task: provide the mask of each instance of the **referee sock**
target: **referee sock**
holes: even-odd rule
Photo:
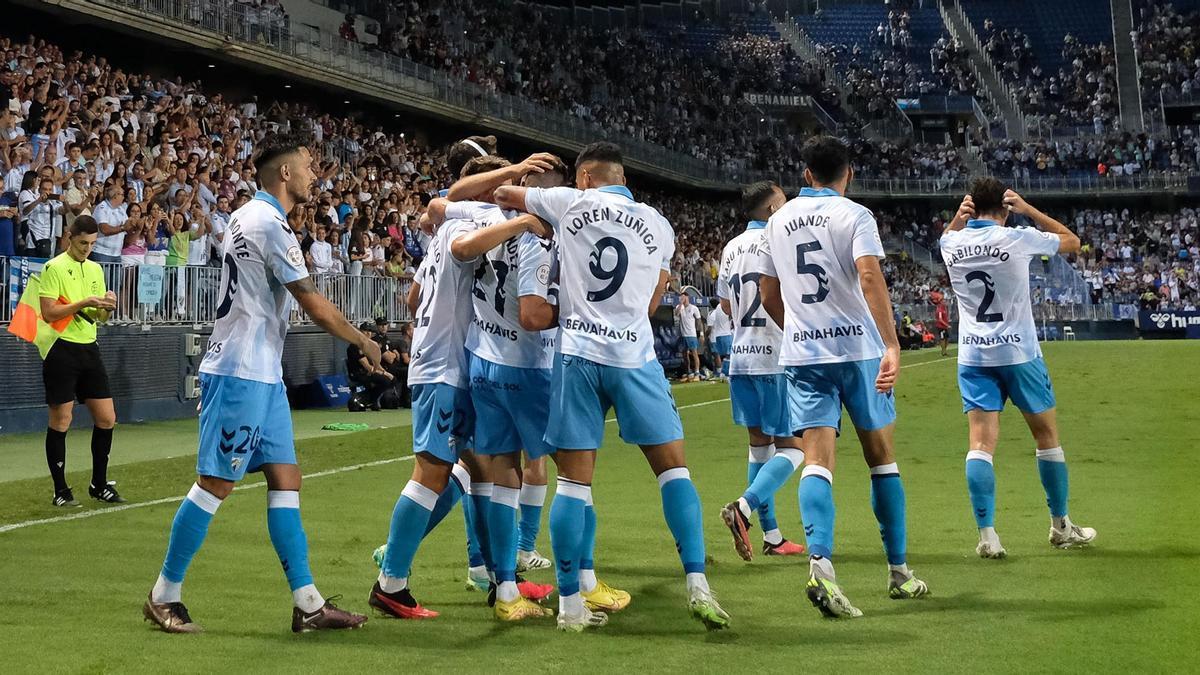
[[[113,428],[102,429],[94,426],[91,438],[92,470],[92,480],[91,485],[97,489],[101,489],[107,482],[107,467],[112,444]]]
[[[68,488],[65,478],[66,431],[57,431],[48,427],[46,434],[45,447],[47,463],[54,485],[55,493],[60,492]]]

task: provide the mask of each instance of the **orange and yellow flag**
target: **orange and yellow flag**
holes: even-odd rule
[[[42,320],[40,310],[39,277],[35,274],[28,277],[26,285],[8,328],[8,332],[36,346],[43,360],[54,343],[72,320],[72,316],[65,317],[51,324]],[[59,303],[67,304],[65,298],[59,297]]]

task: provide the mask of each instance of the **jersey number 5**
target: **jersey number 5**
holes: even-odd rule
[[[816,279],[818,287],[816,293],[806,293],[801,296],[802,304],[814,304],[823,302],[829,293],[827,271],[819,265],[805,262],[805,253],[813,252],[822,250],[820,242],[815,240],[796,245],[797,273],[811,275]]]
[[[590,272],[596,279],[610,282],[603,287],[593,291],[589,290],[586,297],[589,302],[598,302],[608,299],[618,292],[624,280],[628,270],[628,253],[624,244],[618,239],[611,237],[604,237],[597,241],[595,250],[591,253],[589,267]],[[609,250],[613,250],[616,255],[615,264],[610,268],[605,268],[602,262],[604,254]]]

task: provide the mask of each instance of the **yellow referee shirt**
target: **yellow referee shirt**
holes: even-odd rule
[[[91,296],[103,297],[106,292],[103,270],[99,264],[86,260],[82,262],[77,261],[65,252],[46,262],[39,277],[39,289],[41,297],[54,299],[65,298],[68,303],[74,303]],[[80,344],[94,343],[98,337],[95,319],[95,309],[83,309],[73,317],[71,322],[58,338]]]

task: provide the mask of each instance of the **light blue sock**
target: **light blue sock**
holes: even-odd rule
[[[896,463],[870,467],[871,479],[871,499],[872,507],[878,522],[885,552],[889,565],[906,565],[906,506],[903,485]]]
[[[705,570],[705,548],[700,501],[689,471],[685,466],[669,469],[658,475],[664,515],[670,530],[675,539],[685,573],[696,573],[703,574]]]
[[[1039,474],[1047,499],[1047,503],[1052,517],[1062,518],[1068,515],[1068,498],[1069,488],[1068,473],[1065,461],[1065,456],[1061,447],[1045,449],[1037,449],[1036,454]]]
[[[995,475],[993,463],[993,456],[989,453],[979,450],[968,451],[966,462],[966,477],[969,496],[976,522],[978,528],[994,527],[995,505]]]
[[[581,547],[580,570],[594,570],[595,566],[594,561],[594,553],[597,521],[594,506],[590,494],[584,512],[584,527]]]
[[[799,504],[809,552],[812,557],[831,558],[833,549],[835,511],[832,490],[832,473],[827,469],[818,465],[809,465],[804,468],[799,486]]]
[[[168,548],[160,574],[170,582],[181,583],[193,558],[202,545],[212,518],[221,503],[220,499],[194,484],[181,504],[174,518],[170,534]]]
[[[414,480],[409,480],[397,501],[393,512],[383,567],[383,571],[386,576],[401,579],[408,578],[412,562],[426,530],[431,513],[438,500],[438,494]]]
[[[451,476],[446,487],[440,494],[432,512],[425,533],[427,537],[454,508],[466,492],[466,487],[469,483],[469,474],[461,465],[455,464],[452,468]]]
[[[521,487],[520,498],[519,535],[518,549],[522,551],[533,551],[536,547],[536,542],[540,529],[540,523],[545,501],[547,486],[526,484]]]
[[[497,583],[516,580],[517,536],[517,511],[520,495],[520,489],[497,485],[493,487],[489,505],[487,529]]]
[[[307,538],[301,522],[298,491],[282,491],[268,490],[267,522],[269,535],[286,575],[290,590],[294,590],[313,583],[313,578],[309,566]]]
[[[774,495],[787,481],[804,460],[803,452],[798,449],[784,448],[776,451],[773,457],[756,472],[743,496],[749,506],[753,509],[758,509],[760,522],[764,533],[778,528],[774,512]]]
[[[469,567],[483,567],[487,565],[475,532],[476,513],[474,500],[468,496],[461,500],[463,510],[468,560]],[[485,517],[482,513],[479,517]]]
[[[473,504],[472,529],[470,533],[475,538],[475,544],[479,549],[481,556],[488,571],[494,574],[495,568],[489,538],[488,523],[493,483],[472,482],[469,496]]]
[[[730,360],[729,357],[725,357],[722,362],[722,372],[727,378],[729,375]]]
[[[575,595],[579,592],[579,563],[582,557],[583,541],[586,519],[585,510],[591,491],[591,486],[570,481],[560,477],[557,482],[555,496],[550,507],[549,524],[552,547],[556,562],[556,573],[560,597]]]

